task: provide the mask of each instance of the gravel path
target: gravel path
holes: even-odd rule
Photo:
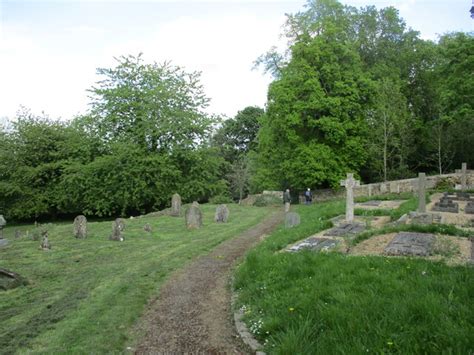
[[[262,236],[271,232],[283,219],[283,212],[274,212],[261,223],[236,237],[221,244],[208,254],[197,259],[184,269],[174,274],[162,287],[158,298],[150,302],[142,318],[135,329],[135,334],[141,334],[142,338],[132,350],[137,354],[177,353],[240,354],[250,352],[242,342],[235,330],[232,319],[229,282],[232,268],[236,260],[259,241]]]

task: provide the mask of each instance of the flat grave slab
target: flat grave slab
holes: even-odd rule
[[[377,207],[381,205],[382,201],[372,200],[371,201],[367,201],[362,203],[358,203],[357,205],[364,206],[370,206]]]
[[[347,235],[354,235],[362,232],[367,228],[363,225],[358,223],[343,223],[338,226],[334,227],[326,232],[323,236],[335,236],[337,237]]]
[[[386,246],[384,250],[384,254],[389,255],[402,256],[427,256],[431,255],[432,248],[436,237],[432,234],[421,233],[405,232],[400,232],[394,237],[390,243]]]
[[[9,244],[9,240],[5,239],[0,239],[0,248],[7,246]]]
[[[319,252],[320,251],[326,251],[335,248],[339,244],[339,240],[332,239],[326,238],[310,237],[295,245],[288,249],[288,251],[293,252],[297,252],[306,249]]]

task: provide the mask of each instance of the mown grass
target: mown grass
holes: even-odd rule
[[[239,293],[237,306],[244,310],[247,323],[255,335],[265,346],[265,351],[272,354],[362,354],[371,353],[428,354],[437,353],[470,354],[474,349],[474,268],[467,266],[449,267],[440,262],[433,262],[421,259],[347,256],[339,253],[275,253],[290,243],[310,235],[327,227],[327,218],[344,210],[340,201],[308,206],[294,206],[295,211],[301,214],[302,225],[291,229],[278,229],[256,248],[248,253],[244,261],[236,271],[234,287]]]
[[[230,219],[228,224],[217,224],[213,222],[215,206],[203,204],[204,227],[198,230],[187,230],[184,225],[184,218],[163,217],[145,217],[126,220],[125,242],[108,241],[111,230],[111,222],[96,222],[88,224],[89,236],[86,240],[76,240],[72,235],[72,223],[48,226],[52,251],[46,252],[37,249],[40,242],[25,238],[14,239],[14,229],[28,230],[33,226],[10,227],[5,230],[5,235],[10,241],[10,245],[0,250],[0,266],[19,273],[30,281],[30,285],[0,293],[0,353],[121,353],[130,333],[131,327],[141,314],[148,299],[159,292],[160,286],[173,271],[182,267],[190,260],[261,221],[270,209],[230,205]],[[152,233],[143,232],[143,227],[147,222],[153,227]]]

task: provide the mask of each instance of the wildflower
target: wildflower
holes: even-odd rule
[[[393,342],[391,341],[387,341],[387,345],[389,346],[393,346]]]
[[[296,310],[292,307],[290,307],[289,310],[290,312],[294,312],[292,311]]]

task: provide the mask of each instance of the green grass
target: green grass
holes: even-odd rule
[[[234,236],[261,221],[270,209],[230,205],[230,219],[228,224],[217,224],[213,222],[215,206],[202,204],[204,215],[204,228],[188,231],[184,225],[184,219],[165,216],[126,219],[125,242],[108,241],[111,230],[111,222],[96,222],[88,224],[89,238],[77,241],[72,235],[72,223],[49,226],[49,239],[52,245],[50,253],[38,250],[39,242],[24,238],[14,240],[14,229],[26,230],[32,226],[10,227],[5,229],[5,236],[10,239],[10,246],[0,250],[0,266],[19,273],[30,281],[30,285],[0,293],[0,353],[107,353],[122,352],[124,345],[129,339],[131,327],[141,314],[148,299],[159,292],[160,286],[173,271],[182,267],[193,258],[206,252],[221,242]],[[153,231],[150,235],[142,230],[147,222],[152,226]]]
[[[474,268],[467,266],[448,267],[443,262],[433,262],[422,259],[348,256],[337,253],[318,254],[309,252],[293,253],[280,253],[276,252],[288,244],[328,227],[327,217],[343,212],[343,207],[339,201],[308,206],[295,206],[294,210],[301,214],[302,225],[291,229],[278,229],[262,243],[247,254],[245,261],[236,270],[234,286],[239,293],[237,305],[245,311],[245,319],[251,330],[265,347],[266,352],[272,354],[358,354],[367,353],[430,354],[434,353],[469,354],[474,351]]]

